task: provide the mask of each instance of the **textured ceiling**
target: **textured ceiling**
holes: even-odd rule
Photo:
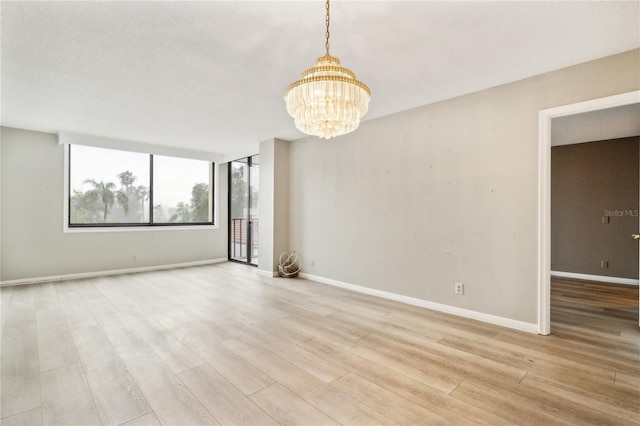
[[[66,131],[229,154],[271,137],[293,140],[302,137],[285,111],[283,89],[324,53],[324,1],[286,2],[15,2],[1,1],[1,125],[53,132]],[[640,47],[640,2],[511,2],[333,1],[332,5],[331,53],[371,88],[370,119]]]

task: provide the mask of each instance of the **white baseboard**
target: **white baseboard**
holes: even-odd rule
[[[302,278],[346,289],[357,292],[392,300],[411,305],[451,314],[484,322],[509,328],[532,333],[538,333],[538,325],[535,323],[529,323],[466,309],[448,305],[441,304],[425,300],[361,286],[330,279],[306,273],[301,273],[298,275]]]
[[[594,281],[610,283],[621,284],[633,286],[638,286],[640,281],[640,280],[636,279],[620,278],[616,277],[602,276],[568,272],[556,271],[551,271],[550,273],[552,277],[565,278],[576,279],[590,281]]]
[[[39,283],[66,280],[87,278],[114,275],[154,271],[195,266],[199,266],[227,262],[227,258],[216,259],[172,264],[143,267],[100,271],[61,275],[29,278],[1,281],[0,287]]]

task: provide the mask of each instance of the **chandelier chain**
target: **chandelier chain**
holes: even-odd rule
[[[329,29],[330,23],[330,7],[329,0],[327,0],[326,3],[326,34],[325,32],[326,41],[325,46],[326,50],[326,54],[329,55],[329,46],[330,48],[329,41],[330,33]]]

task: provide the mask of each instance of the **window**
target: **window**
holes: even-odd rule
[[[77,145],[69,145],[69,178],[68,227],[95,227],[173,225],[213,225],[213,189],[214,164],[207,161],[153,155]]]
[[[153,156],[154,206],[153,212],[155,223],[212,223],[212,211],[210,199],[210,194],[212,170],[212,163],[194,160],[161,156]]]
[[[259,211],[258,207],[259,187],[259,155],[233,161],[229,163],[229,242],[229,259],[255,265],[257,266],[258,262]]]

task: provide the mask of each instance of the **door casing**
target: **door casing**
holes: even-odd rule
[[[539,137],[538,204],[538,299],[538,334],[545,335],[550,334],[550,285],[551,251],[550,216],[551,180],[551,137],[552,119],[556,118],[640,103],[640,90],[552,108],[539,111]]]

